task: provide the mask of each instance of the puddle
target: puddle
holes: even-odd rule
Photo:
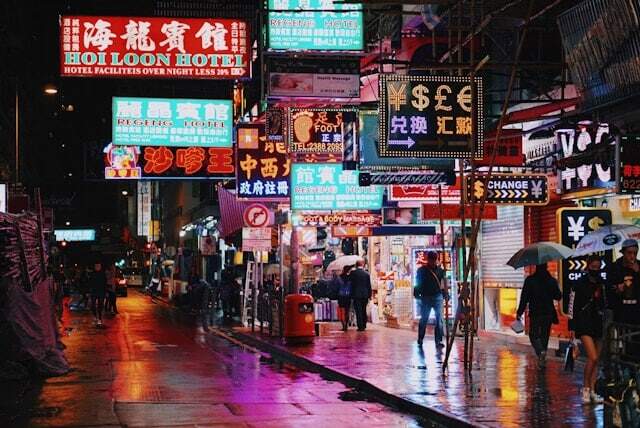
[[[376,402],[378,401],[357,390],[349,390],[343,391],[338,394],[338,398],[342,401],[355,402],[359,401],[370,402]]]

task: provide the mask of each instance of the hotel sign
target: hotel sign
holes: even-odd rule
[[[60,72],[62,76],[138,78],[236,79],[250,77],[250,53],[251,47],[248,24],[244,21],[235,19],[196,19],[157,17],[129,17],[63,16],[60,20]]]

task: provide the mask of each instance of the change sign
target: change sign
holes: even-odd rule
[[[549,193],[547,176],[543,174],[492,174],[490,179],[485,175],[477,175],[472,181],[469,176],[466,179],[466,198],[467,202],[480,202],[485,191],[487,192],[486,203],[491,204],[547,205],[549,201]]]
[[[379,112],[380,126],[379,157],[462,158],[483,157],[483,125],[482,78],[475,78],[474,83],[476,96],[473,100],[470,77],[381,75],[379,91],[380,95]],[[472,121],[472,112],[476,117]]]

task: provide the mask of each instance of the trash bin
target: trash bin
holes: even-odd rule
[[[314,304],[312,295],[303,294],[294,294],[285,297],[284,326],[284,336],[287,343],[305,343],[313,341],[315,335]]]

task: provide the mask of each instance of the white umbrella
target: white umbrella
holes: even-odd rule
[[[362,257],[355,255],[350,255],[346,256],[341,256],[329,264],[327,268],[327,272],[334,271],[342,271],[345,266],[350,266],[355,265],[358,260],[362,260]]]
[[[640,227],[632,225],[616,224],[601,227],[595,231],[589,233],[580,240],[572,256],[576,257],[598,252],[612,249],[620,245],[627,239],[640,239]]]

